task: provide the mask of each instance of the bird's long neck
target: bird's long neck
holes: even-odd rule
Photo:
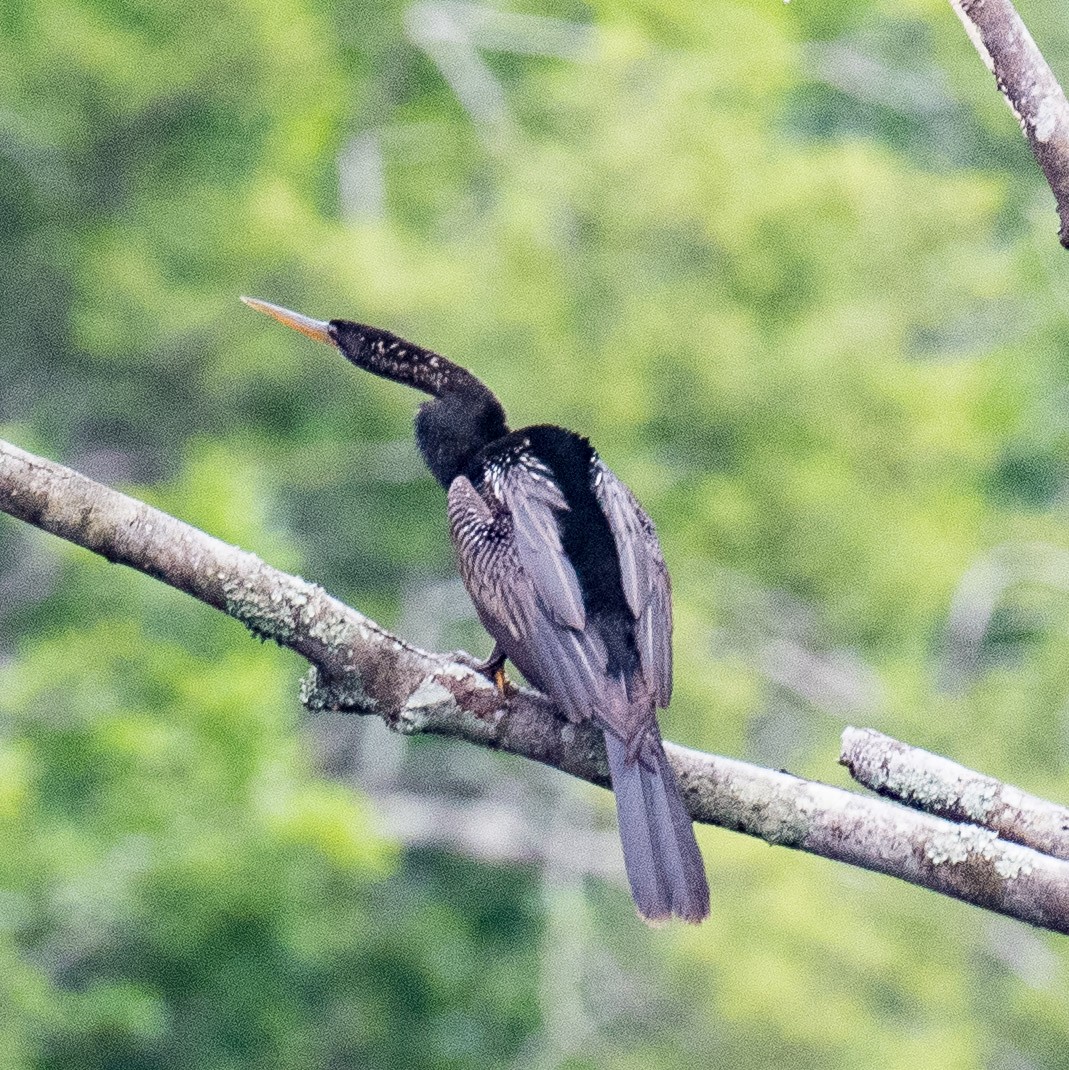
[[[344,320],[330,320],[328,329],[330,336],[347,359],[355,365],[387,379],[418,389],[437,398],[453,393],[492,394],[484,384],[464,368],[431,351],[422,348],[385,330]]]
[[[497,398],[481,381],[461,366],[384,330],[343,320],[331,320],[328,327],[331,338],[347,359],[359,367],[396,382],[421,390],[435,399],[420,406],[415,423],[417,444],[429,470],[446,489],[456,477],[465,472],[479,451],[509,433],[504,410]]]

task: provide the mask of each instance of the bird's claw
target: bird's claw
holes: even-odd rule
[[[508,690],[511,685],[504,670],[503,664],[494,670],[493,677],[495,683],[502,697],[507,697]]]
[[[493,682],[502,696],[507,696],[509,690],[512,686],[504,670],[507,657],[496,645],[489,658],[483,660],[479,660],[463,651],[454,652],[453,657],[457,661]]]

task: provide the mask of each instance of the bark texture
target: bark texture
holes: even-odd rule
[[[973,824],[991,830],[999,837],[1069,862],[1069,809],[1027,793],[1018,788],[966,768],[947,759],[903,743],[873,730],[849,727],[843,732],[840,762],[847,767],[855,780],[881,795],[926,812],[958,822]]]
[[[995,77],[997,86],[1018,119],[1025,137],[1055,197],[1060,222],[1059,242],[1069,249],[1069,103],[1062,88],[1010,0],[950,0],[980,56]]]

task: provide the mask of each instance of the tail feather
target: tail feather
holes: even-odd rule
[[[662,921],[675,916],[693,923],[701,922],[709,914],[709,891],[703,862],[694,835],[691,819],[683,802],[678,782],[657,735],[653,730],[636,756],[629,756],[627,744],[609,732],[604,735],[617,806],[620,832],[626,869],[638,912],[648,922]]]

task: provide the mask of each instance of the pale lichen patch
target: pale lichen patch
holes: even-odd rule
[[[479,690],[496,690],[496,685],[485,676],[459,661],[449,661],[443,663],[437,671],[439,677],[447,677],[471,683],[472,687]]]
[[[975,825],[953,825],[934,833],[925,846],[925,857],[935,866],[960,866],[964,862],[978,860],[992,861],[998,853],[996,847],[998,838],[990,828],[979,828]]]
[[[1013,853],[1007,853],[995,862],[995,871],[1002,878],[1008,880],[1014,880],[1020,877],[1030,875],[1034,869],[1032,862],[1022,851]]]
[[[1034,133],[1036,140],[1042,143],[1048,142],[1054,135],[1057,129],[1059,116],[1063,106],[1048,96],[1044,96],[1041,100],[1034,121]]]
[[[767,803],[762,818],[762,838],[772,845],[791,847],[800,847],[804,842],[811,826],[811,813],[801,806],[788,804],[778,799]]]
[[[958,799],[961,812],[979,824],[986,824],[999,801],[999,786],[997,782],[987,779],[983,779],[967,783],[960,792]]]
[[[452,692],[432,677],[425,678],[407,700],[398,717],[394,726],[397,731],[406,734],[416,733],[424,730],[432,719],[439,715],[451,713],[456,710],[456,700]]]
[[[261,585],[252,583],[240,577],[223,581],[223,588],[227,613],[243,623],[256,635],[263,639],[271,639],[281,643],[288,643],[293,639],[295,632],[292,621],[286,619],[278,604],[282,599],[278,584],[272,584],[265,589]]]
[[[358,674],[352,673],[340,679],[327,680],[316,666],[312,666],[302,679],[300,689],[300,700],[311,712],[323,712],[328,711],[362,713],[378,713],[378,703],[366,691]]]
[[[880,788],[895,797],[907,801],[912,801],[925,810],[944,810],[950,808],[956,799],[956,793],[953,786],[949,785],[935,773],[905,758],[894,756],[886,765]]]
[[[350,637],[350,629],[345,621],[337,617],[320,617],[307,612],[302,612],[301,618],[305,625],[307,635],[314,640],[333,650],[346,644]]]

